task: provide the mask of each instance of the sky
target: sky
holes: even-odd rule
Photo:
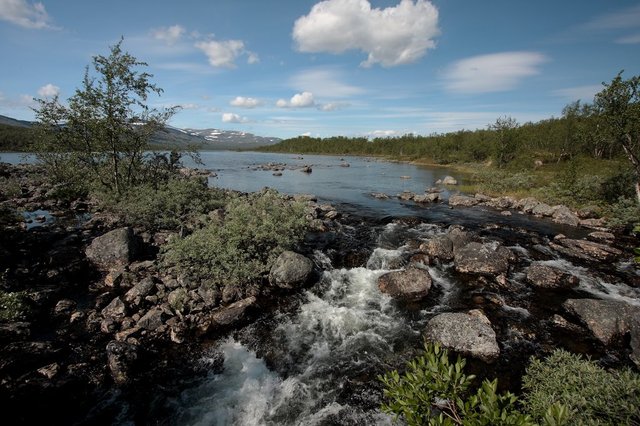
[[[499,117],[510,116],[522,123],[561,116],[563,107],[576,100],[587,102],[622,70],[627,78],[640,74],[640,1],[617,0],[548,0],[528,1],[506,0],[209,0],[109,0],[0,0],[0,115],[33,121],[34,98],[57,96],[66,101],[81,84],[85,69],[95,55],[108,55],[110,47],[123,38],[123,49],[149,65],[145,69],[164,93],[147,101],[155,108],[181,107],[168,123],[179,128],[240,130],[263,136],[287,138],[301,135],[389,137],[410,133],[424,135],[485,128]]]

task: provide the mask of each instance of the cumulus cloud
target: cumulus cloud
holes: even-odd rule
[[[169,27],[163,27],[158,29],[152,30],[152,36],[156,39],[165,42],[167,45],[172,46],[181,39],[186,32],[185,28],[179,25],[174,25]]]
[[[230,101],[230,105],[237,107],[246,108],[254,108],[262,104],[263,103],[259,100],[255,98],[238,96],[234,99]]]
[[[258,57],[255,53],[251,52],[246,49],[243,41],[239,40],[229,40],[221,41],[210,40],[206,41],[200,41],[195,44],[195,47],[203,51],[208,58],[210,64],[215,67],[231,68],[236,68],[236,59],[244,55],[248,56],[248,63],[251,64],[258,62]]]
[[[50,23],[51,19],[42,3],[30,3],[25,0],[0,0],[0,19],[7,21],[25,28],[34,29],[53,29]]]
[[[534,52],[506,52],[476,56],[458,61],[448,68],[445,75],[445,85],[447,89],[453,92],[470,94],[475,93],[486,93],[510,90],[518,85],[522,79],[539,73],[539,67],[548,60],[544,55]]]
[[[222,116],[222,121],[226,123],[245,123],[249,121],[248,117],[244,117],[234,113],[223,113]]]
[[[339,54],[349,50],[361,50],[369,56],[360,66],[369,67],[377,63],[385,67],[391,67],[414,62],[423,57],[429,49],[436,48],[434,39],[440,32],[438,26],[438,9],[427,0],[403,0],[396,6],[383,9],[372,8],[368,0],[325,0],[313,6],[309,14],[296,19],[293,30],[293,38],[299,51],[304,52],[324,52]]]
[[[59,95],[60,91],[59,87],[49,83],[44,86],[40,87],[37,92],[40,97],[53,97]]]
[[[314,95],[310,92],[302,92],[295,95],[288,101],[284,99],[279,99],[276,104],[277,107],[286,108],[302,108],[311,107],[315,105]]]

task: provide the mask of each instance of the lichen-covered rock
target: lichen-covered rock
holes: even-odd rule
[[[474,206],[480,203],[480,200],[476,198],[463,195],[452,195],[449,199],[449,206],[458,206],[469,207]]]
[[[495,333],[488,318],[480,311],[474,310],[467,313],[444,313],[431,318],[427,324],[425,334],[426,339],[439,343],[444,347],[464,355],[479,359],[488,363],[494,362],[499,356],[500,352]]]
[[[562,238],[560,239],[554,239],[554,241],[549,244],[551,248],[570,257],[585,261],[594,262],[609,262],[614,260],[623,254],[622,251],[610,246],[604,244],[586,240],[581,240],[566,238]]]
[[[472,242],[461,248],[455,253],[454,260],[455,267],[458,272],[474,274],[491,275],[499,275],[508,271],[510,259],[513,255],[510,250],[496,243],[484,243]]]
[[[113,230],[99,237],[95,238],[85,251],[86,256],[95,264],[100,268],[106,270],[127,264],[132,261],[137,253],[137,244],[132,229],[128,227]]]
[[[437,258],[443,261],[452,261],[454,256],[453,251],[453,244],[450,238],[446,235],[440,235],[430,239],[430,240],[420,246],[421,251],[422,250],[430,256]]]
[[[277,258],[269,274],[269,280],[271,284],[284,289],[291,289],[304,284],[308,281],[311,276],[313,269],[313,262],[303,255],[290,251],[285,251]]]
[[[576,277],[557,268],[541,264],[531,264],[525,271],[527,281],[534,287],[539,289],[552,290],[570,289],[578,285],[580,280]]]
[[[568,207],[564,206],[560,206],[555,209],[552,215],[552,220],[555,222],[572,226],[576,226],[580,225],[580,220],[577,215],[574,214]]]
[[[432,284],[432,280],[427,270],[416,268],[410,268],[403,271],[393,271],[380,276],[378,280],[378,286],[381,292],[391,295],[391,297],[406,301],[417,301],[427,296]]]
[[[562,305],[566,310],[580,319],[598,340],[605,345],[609,345],[617,339],[619,339],[631,330],[634,318],[636,321],[640,314],[640,308],[622,302],[611,300],[587,299],[569,299]]]

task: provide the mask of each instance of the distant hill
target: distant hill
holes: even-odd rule
[[[156,132],[151,139],[150,144],[152,149],[172,149],[219,150],[242,150],[255,148],[261,146],[272,145],[282,141],[278,138],[263,137],[244,132],[214,129],[181,129],[169,126],[165,126],[163,130]],[[35,124],[34,122],[19,120],[0,115],[0,151],[27,151],[31,136],[30,128]]]

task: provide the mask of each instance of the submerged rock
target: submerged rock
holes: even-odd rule
[[[499,356],[500,352],[495,333],[488,318],[479,310],[473,310],[466,313],[444,313],[431,318],[427,324],[425,332],[425,338],[431,341],[438,342],[444,347],[464,355],[479,359],[488,363],[494,362]]]
[[[402,271],[395,271],[384,274],[378,278],[378,286],[381,292],[391,295],[391,297],[406,301],[417,301],[427,296],[432,284],[432,280],[427,270],[422,269],[412,268]]]
[[[271,284],[284,289],[290,289],[302,285],[308,281],[313,271],[313,262],[303,255],[290,251],[285,251],[277,258],[269,274],[269,281]]]
[[[541,264],[531,264],[525,271],[527,281],[535,288],[550,290],[568,289],[577,286],[580,280],[576,277],[557,268]]]

